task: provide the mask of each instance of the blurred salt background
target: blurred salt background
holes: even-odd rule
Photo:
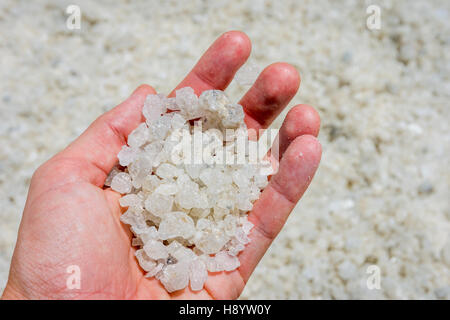
[[[450,3],[446,1],[323,1],[146,1],[77,1],[82,13],[81,30],[66,29],[66,1],[29,1],[1,0],[0,5],[0,143],[0,202],[0,288],[4,287],[31,175],[38,166],[73,140],[99,115],[125,99],[140,83],[149,83],[161,92],[169,92],[185,75],[200,55],[217,36],[231,28],[246,31],[253,43],[252,60],[259,68],[276,61],[285,61],[294,65],[302,75],[302,87],[291,104],[306,103],[316,107],[323,119],[320,137],[324,152],[318,173],[281,233],[252,276],[242,296],[246,299],[407,298],[450,299],[450,169],[450,107]],[[366,7],[376,3],[381,9],[381,30],[369,30],[366,26]],[[367,267],[377,265],[381,272],[381,289],[369,290]],[[235,101],[247,87],[233,82],[227,92]],[[277,128],[283,120],[281,116],[274,124]]]

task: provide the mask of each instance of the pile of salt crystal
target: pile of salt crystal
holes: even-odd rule
[[[209,89],[197,97],[192,88],[187,87],[176,91],[176,97],[168,98],[160,94],[147,96],[143,109],[145,120],[128,137],[127,145],[123,146],[118,155],[120,165],[112,170],[105,183],[118,192],[124,194],[120,200],[120,206],[129,208],[121,217],[122,222],[129,224],[134,235],[132,245],[137,247],[136,256],[147,277],[157,277],[169,293],[190,286],[193,291],[201,290],[210,272],[232,271],[240,266],[238,255],[250,241],[248,236],[253,226],[247,219],[247,212],[251,210],[254,202],[268,182],[267,178],[268,172],[260,169],[271,166],[266,160],[252,165],[247,161],[241,163],[224,161],[238,154],[237,142],[243,139],[249,143],[241,105],[231,103],[223,91]],[[201,133],[200,142],[202,154],[201,161],[195,161],[195,143],[196,131]],[[182,144],[187,142],[187,148],[179,148]],[[248,161],[248,151],[242,157]]]

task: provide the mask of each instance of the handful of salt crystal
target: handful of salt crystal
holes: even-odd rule
[[[249,144],[242,106],[231,103],[224,92],[217,90],[204,91],[198,98],[189,86],[176,91],[176,97],[168,98],[160,94],[147,96],[142,110],[146,121],[129,134],[127,144],[123,146],[118,155],[120,165],[112,170],[105,183],[118,192],[124,194],[120,200],[120,206],[129,208],[121,217],[122,223],[129,224],[134,235],[132,245],[137,246],[136,257],[147,277],[156,277],[164,286],[169,293],[183,289],[189,285],[193,291],[201,290],[210,272],[232,271],[240,266],[238,255],[250,241],[248,236],[253,226],[247,219],[247,213],[268,182],[263,168],[271,165],[267,162],[250,163],[248,151],[239,155],[239,141]]]

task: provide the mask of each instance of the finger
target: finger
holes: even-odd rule
[[[290,109],[285,118],[272,148],[271,153],[278,161],[282,156],[292,141],[299,136],[304,135],[311,135],[317,137],[320,127],[320,117],[317,111],[312,107],[308,105],[296,105]]]
[[[315,137],[308,135],[303,135],[296,138],[289,146],[281,160],[279,170],[271,179],[269,184],[265,189],[249,215],[248,219],[255,225],[250,235],[251,241],[244,251],[240,254],[239,258],[241,263],[239,270],[244,281],[248,279],[253,270],[283,226],[290,213],[311,182],[319,163],[321,156],[321,145]]]
[[[270,124],[295,95],[300,85],[300,76],[296,69],[292,66],[286,63],[275,63],[265,68],[258,77],[254,84],[244,96],[240,102],[244,109],[246,114],[245,120],[248,127],[257,130],[267,128]]]
[[[117,162],[117,155],[124,144],[126,144],[128,134],[133,130],[143,121],[142,110],[143,105],[148,94],[155,94],[156,92],[153,88],[147,85],[141,85],[132,94],[129,98],[108,112],[98,118],[86,129],[84,133],[73,142],[64,150],[55,157],[56,160],[63,158],[84,162],[83,171],[79,173],[86,180],[97,185],[102,186],[108,173]]]
[[[169,96],[173,96],[177,89],[185,87],[192,87],[198,96],[205,90],[214,89],[224,90],[232,80],[236,72],[245,62],[250,55],[251,47],[251,41],[245,33],[237,31],[229,31],[220,36],[209,48],[203,55],[191,71],[171,93]]]

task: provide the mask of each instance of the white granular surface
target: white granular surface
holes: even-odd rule
[[[98,115],[116,105],[141,83],[149,83],[161,92],[169,92],[193,65],[201,53],[220,34],[231,29],[244,30],[253,41],[252,63],[260,68],[275,61],[287,61],[297,67],[302,76],[302,87],[292,103],[307,103],[317,107],[322,118],[321,140],[324,152],[318,172],[311,186],[251,278],[242,296],[249,299],[289,298],[450,298],[450,214],[449,197],[450,113],[448,103],[450,96],[450,5],[448,1],[373,1],[381,7],[381,31],[371,31],[366,28],[366,8],[372,1],[248,1],[240,3],[225,1],[134,2],[78,1],[82,12],[81,31],[66,30],[65,2],[55,1],[25,1],[1,0],[0,5],[0,143],[0,202],[0,288],[4,286],[31,175],[38,165],[60,150],[83,131]],[[369,290],[366,285],[367,269],[372,264],[381,269],[380,289]],[[233,83],[228,93],[235,102],[243,89]]]

